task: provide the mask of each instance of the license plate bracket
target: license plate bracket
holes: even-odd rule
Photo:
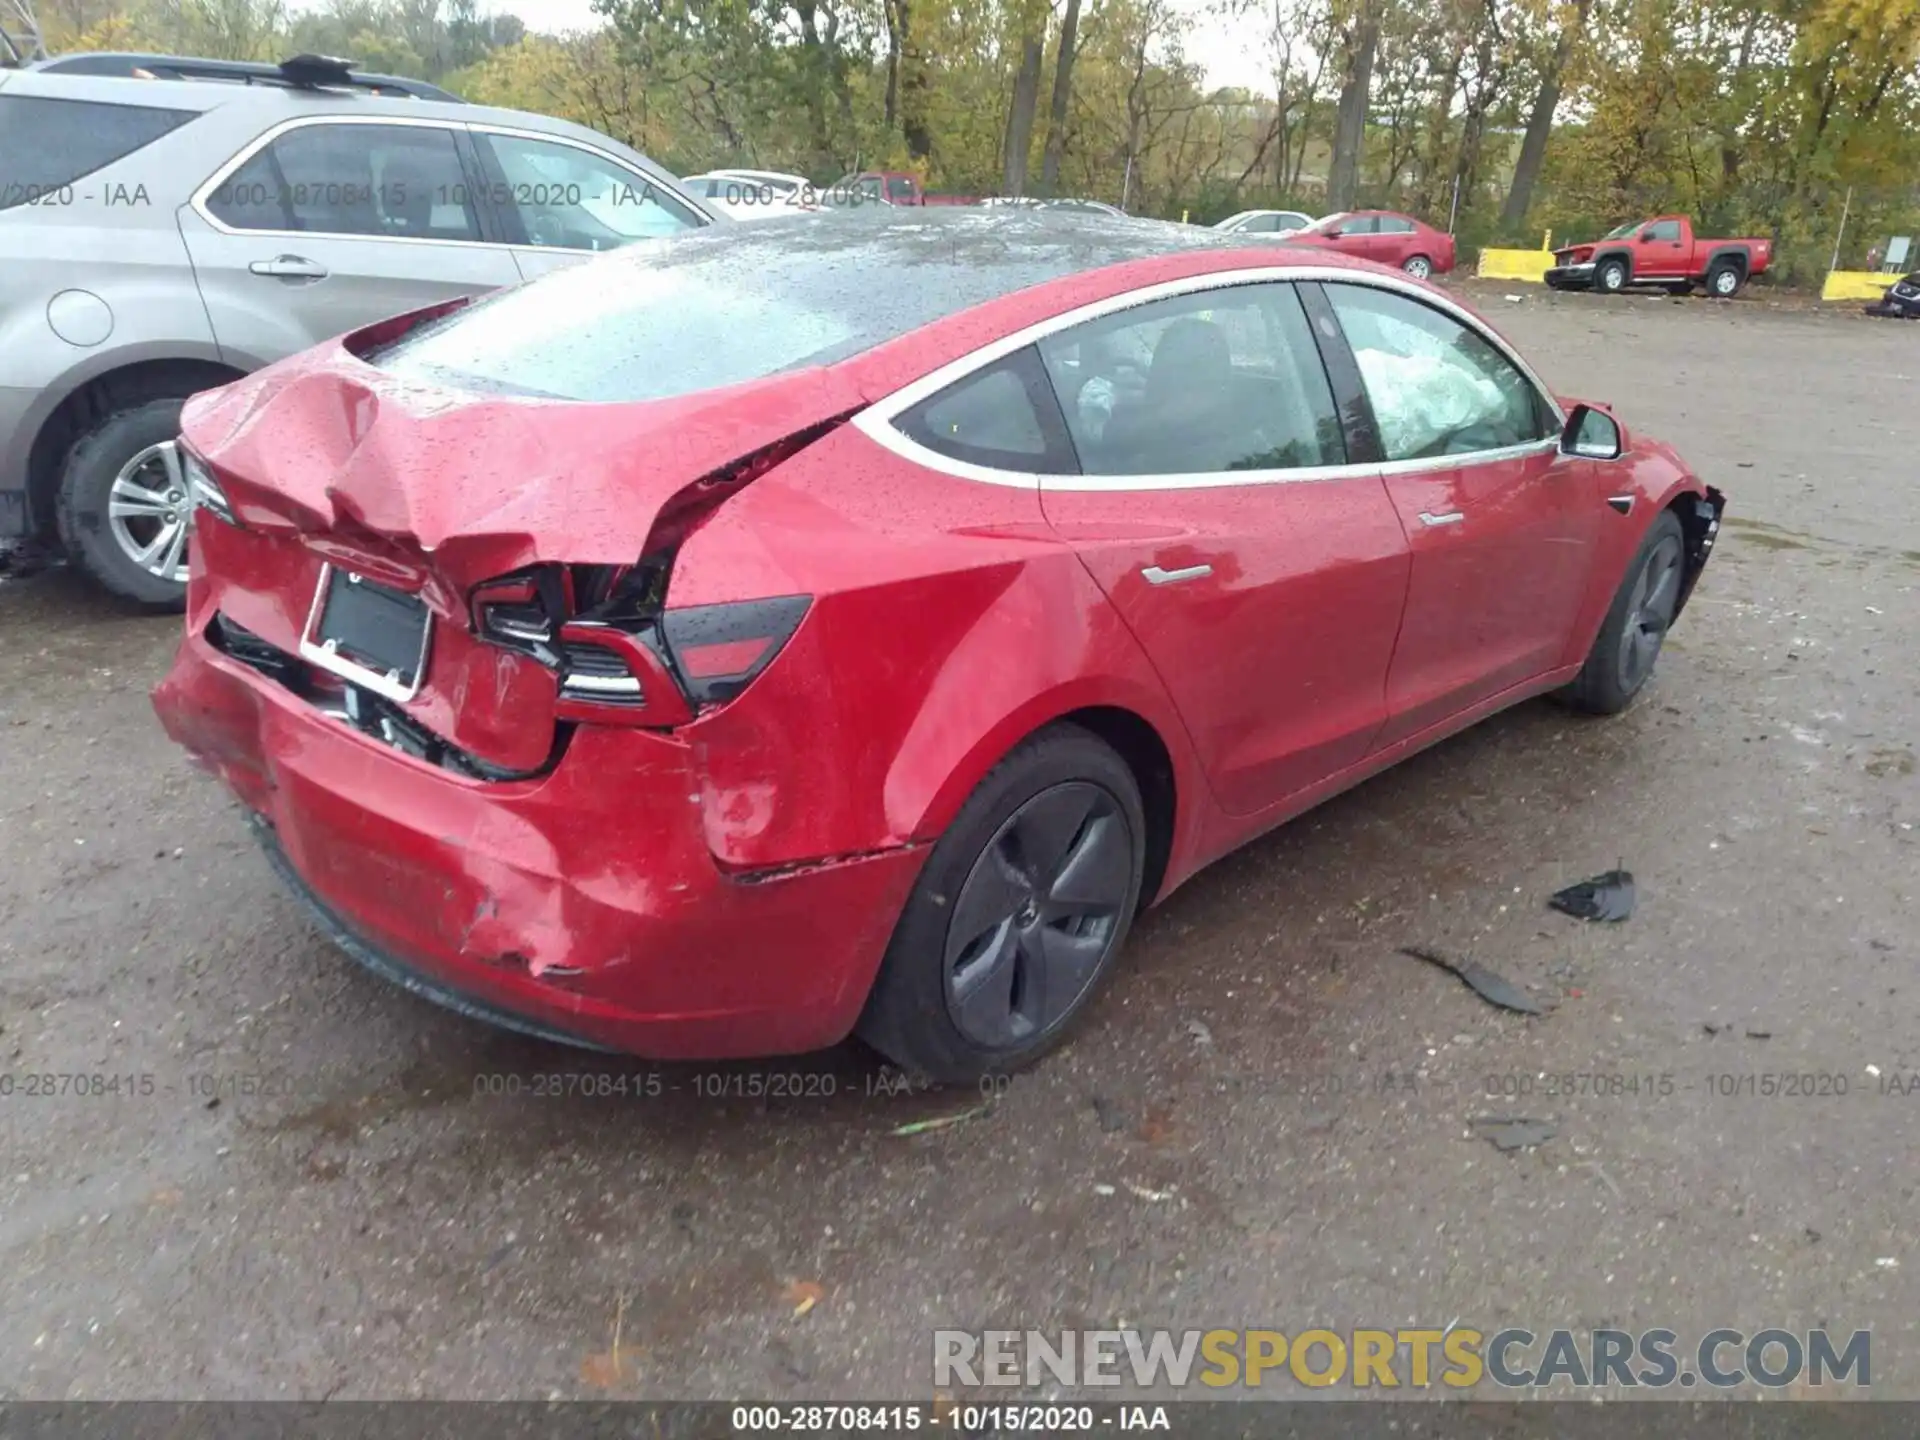
[[[417,695],[425,675],[431,635],[431,617],[424,603],[417,597],[326,563],[322,568],[300,648],[301,656],[316,665],[394,702],[405,703]]]

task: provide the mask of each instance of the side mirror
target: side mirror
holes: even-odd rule
[[[1571,455],[1598,460],[1617,460],[1624,451],[1625,437],[1621,426],[1609,414],[1582,403],[1575,407],[1569,416],[1561,440],[1561,452]]]

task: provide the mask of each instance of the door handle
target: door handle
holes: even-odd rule
[[[326,267],[303,257],[294,255],[281,255],[269,260],[251,262],[249,268],[251,272],[258,275],[285,278],[318,279],[325,278],[329,273]]]
[[[1437,515],[1422,511],[1419,517],[1423,524],[1430,527],[1455,524],[1464,521],[1464,513],[1456,511]]]
[[[1158,586],[1181,581],[1206,577],[1212,575],[1212,566],[1208,564],[1201,564],[1170,571],[1156,565],[1143,568],[1141,574],[1150,584]]]

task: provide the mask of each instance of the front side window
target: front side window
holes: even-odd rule
[[[1644,234],[1647,239],[1659,241],[1677,241],[1681,239],[1679,223],[1675,221],[1659,221],[1649,226]]]
[[[82,178],[129,155],[195,117],[194,111],[0,94],[0,210],[41,201],[63,205],[72,203],[66,188]]]
[[[217,219],[234,229],[302,232],[386,238],[474,241],[481,237],[452,132],[440,127],[320,123],[287,130],[259,150],[209,194],[206,206]]]
[[[1175,296],[1087,322],[1039,343],[1083,471],[1091,475],[1190,474],[1294,468],[1345,463],[1344,445],[1329,385],[1298,298],[1290,284],[1255,284]]]
[[[889,198],[896,203],[909,203],[915,198],[916,191],[914,182],[908,177],[891,177],[886,184]]]
[[[699,218],[664,187],[593,152],[568,144],[522,136],[481,132],[475,140],[488,148],[500,174],[496,197],[529,246],[592,251],[615,249],[635,241],[669,235],[700,225]]]
[[[1553,433],[1550,412],[1534,384],[1489,341],[1448,315],[1411,298],[1381,289],[1344,283],[1328,283],[1324,287],[1360,368],[1388,462],[1421,459],[1494,450],[1541,440]]]
[[[1251,233],[1274,233],[1278,228],[1279,222],[1278,217],[1270,214],[1254,216],[1238,227],[1241,231]]]

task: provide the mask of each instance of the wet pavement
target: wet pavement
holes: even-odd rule
[[[1149,917],[1078,1040],[994,1095],[903,1093],[857,1049],[764,1066],[659,1066],[587,1056],[487,1030],[388,988],[327,947],[277,887],[233,804],[165,741],[147,706],[178,621],[132,615],[59,572],[0,583],[0,1077],[0,1397],[911,1396],[928,1392],[932,1327],[1504,1326],[1874,1329],[1874,1393],[1920,1397],[1914,1147],[1920,1124],[1920,914],[1920,679],[1920,489],[1912,482],[1920,329],[1744,302],[1607,299],[1464,285],[1560,390],[1616,403],[1629,426],[1670,439],[1732,502],[1724,539],[1642,702],[1611,722],[1530,703],[1425,754],[1216,865]],[[1622,925],[1588,925],[1547,909],[1552,891],[1623,864],[1637,878],[1637,910]],[[1403,945],[1478,960],[1551,1010],[1538,1019],[1496,1008]],[[1500,1150],[1483,1116],[1547,1120],[1545,1144]],[[969,1112],[960,1123],[902,1136],[898,1126]]]

